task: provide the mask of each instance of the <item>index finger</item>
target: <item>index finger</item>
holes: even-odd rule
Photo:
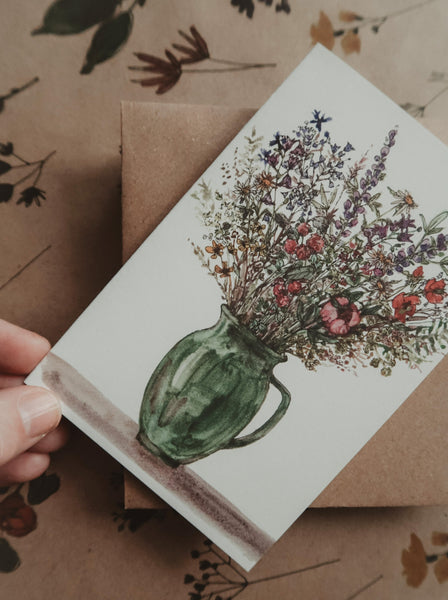
[[[49,342],[42,336],[0,319],[0,373],[16,375],[28,374],[50,350],[51,346]]]

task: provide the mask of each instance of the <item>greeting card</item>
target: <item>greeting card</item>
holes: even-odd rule
[[[360,76],[324,48],[317,46],[229,145],[33,372],[26,382],[51,388],[63,398],[65,415],[247,569],[251,568],[390,416],[441,359],[448,342],[446,284],[448,260],[445,168],[448,156],[445,146]]]

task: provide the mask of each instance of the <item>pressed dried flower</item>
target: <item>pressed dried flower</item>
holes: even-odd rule
[[[448,533],[444,532],[433,531],[431,538],[431,543],[434,545],[440,545],[438,546],[448,545]]]
[[[135,53],[136,58],[148,64],[146,66],[134,67],[128,67],[132,70],[150,72],[159,74],[158,76],[139,80],[132,80],[133,82],[138,83],[144,87],[152,86],[157,87],[156,94],[163,94],[170,90],[177,82],[180,79],[182,72],[181,64],[171,51],[166,50],[165,54],[168,59],[168,61],[152,55],[140,52]]]
[[[335,42],[334,37],[333,27],[331,22],[328,16],[324,11],[320,11],[319,20],[317,24],[312,24],[310,29],[310,33],[312,40],[313,44],[320,43],[326,47],[330,50],[332,50]]]
[[[210,56],[207,44],[203,37],[201,36],[194,25],[190,27],[191,36],[181,30],[178,31],[179,35],[185,39],[191,47],[176,43],[171,44],[177,50],[185,55],[184,57],[180,58],[180,64],[190,64],[199,62],[210,58]]]
[[[349,23],[355,21],[359,21],[363,20],[363,17],[352,11],[341,10],[339,13],[339,18],[341,21]]]
[[[360,53],[361,47],[361,39],[359,35],[353,31],[350,30],[342,37],[341,44],[343,50],[345,54]]]
[[[441,556],[437,561],[434,566],[434,573],[439,583],[444,583],[448,581],[448,556]]]
[[[416,534],[412,533],[409,548],[402,551],[401,562],[404,568],[403,573],[406,579],[408,585],[415,588],[419,587],[427,576],[428,568],[426,561],[426,554],[422,542]]]

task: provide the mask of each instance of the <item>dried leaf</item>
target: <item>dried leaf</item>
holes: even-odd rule
[[[339,13],[339,18],[341,21],[349,23],[358,20],[362,20],[364,19],[352,11],[347,11],[341,10]]]
[[[107,19],[112,16],[120,0],[55,0],[49,7],[45,13],[42,25],[38,28],[32,31],[32,35],[43,34],[70,35],[79,33]]]
[[[356,33],[352,31],[348,31],[343,37],[341,41],[341,45],[343,49],[345,54],[350,54],[355,52],[359,53],[361,49],[361,41],[360,36]]]
[[[428,567],[426,561],[426,554],[422,542],[416,534],[412,533],[409,548],[402,551],[401,561],[404,568],[402,573],[406,578],[407,585],[415,588],[419,587],[426,577],[428,571]]]
[[[330,50],[332,50],[335,42],[334,39],[333,27],[329,18],[324,11],[320,11],[319,21],[317,25],[312,24],[310,29],[310,33],[313,43],[313,44],[320,43],[326,47]]]
[[[133,16],[131,11],[125,11],[110,19],[102,23],[96,31],[94,35],[90,46],[87,52],[85,61],[80,74],[89,74],[97,64],[106,61],[116,54],[126,42],[131,34],[133,22]]]
[[[444,556],[439,558],[434,567],[434,573],[439,583],[443,583],[448,581],[448,556]]]
[[[432,538],[431,540],[433,545],[440,545],[438,546],[448,545],[448,533],[434,531],[432,534]]]

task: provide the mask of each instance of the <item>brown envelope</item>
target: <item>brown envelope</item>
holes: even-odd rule
[[[124,102],[122,106],[122,189],[123,221],[123,261],[130,256],[230,141],[255,111],[214,106],[161,104]],[[448,419],[446,400],[448,393],[448,356],[438,366],[311,505],[315,507],[396,506],[440,505],[448,503],[448,445],[447,441]],[[163,502],[131,476],[127,474],[125,494],[126,507],[159,507]],[[432,129],[448,140],[447,126],[436,122],[430,124]]]

